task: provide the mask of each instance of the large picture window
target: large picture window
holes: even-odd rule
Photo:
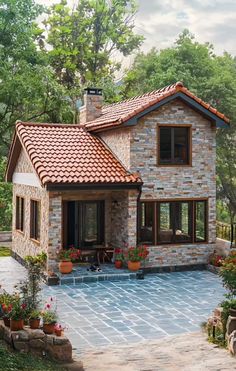
[[[23,233],[24,229],[24,198],[17,196],[16,199],[16,223],[15,225],[17,230],[22,231]]]
[[[38,241],[40,240],[40,202],[35,200],[31,200],[30,203],[30,238],[31,238]]]
[[[182,126],[158,126],[158,165],[189,165],[191,156],[190,151],[190,144],[191,140],[190,135],[190,130],[191,130],[190,126],[186,127]]]
[[[207,239],[207,201],[203,200],[182,200],[180,201],[167,201],[141,202],[139,209],[139,238],[140,242],[150,244],[167,244],[190,243],[205,242]]]

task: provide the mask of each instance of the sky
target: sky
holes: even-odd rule
[[[226,51],[236,56],[236,0],[138,0],[139,9],[135,19],[136,28],[136,32],[143,35],[146,38],[141,48],[146,53],[152,46],[158,49],[162,49],[173,45],[179,34],[186,28],[190,30],[199,42],[209,42],[214,44],[216,54],[221,54]],[[60,1],[58,0],[36,0],[39,3],[49,5]],[[77,0],[67,0],[71,5]]]

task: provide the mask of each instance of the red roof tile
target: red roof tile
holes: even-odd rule
[[[113,154],[99,138],[89,133],[78,125],[46,124],[17,122],[16,127],[16,133],[27,152],[32,163],[43,185],[47,183],[140,183],[141,179],[136,175],[129,173]]]
[[[114,128],[119,126],[146,109],[152,106],[166,98],[175,94],[178,92],[181,92],[195,101],[227,123],[229,123],[229,119],[224,115],[208,104],[203,101],[197,97],[186,88],[180,81],[176,83],[168,86],[158,90],[117,103],[105,106],[102,109],[102,115],[98,118],[93,121],[86,123],[86,128],[90,131],[100,131],[105,129]]]

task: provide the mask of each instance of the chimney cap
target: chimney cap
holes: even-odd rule
[[[84,90],[87,95],[97,95],[101,96],[102,94],[102,89],[98,88],[91,88],[89,87],[85,89]]]

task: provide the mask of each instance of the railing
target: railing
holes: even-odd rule
[[[217,220],[216,227],[216,231],[217,237],[231,242],[231,247],[236,247],[236,223],[230,224],[219,222]]]

